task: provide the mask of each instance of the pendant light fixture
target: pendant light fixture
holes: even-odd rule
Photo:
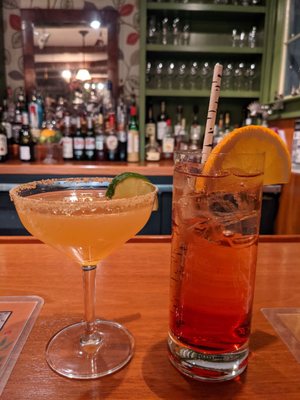
[[[86,30],[80,30],[79,32],[82,37],[82,42],[83,60],[83,68],[80,68],[77,73],[76,76],[76,80],[84,81],[88,81],[91,80],[91,76],[87,68],[86,69],[85,58],[85,37],[88,33],[88,31]]]

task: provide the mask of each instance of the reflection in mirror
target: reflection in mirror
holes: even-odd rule
[[[24,56],[25,90],[28,95],[37,90],[45,96],[70,98],[76,89],[82,90],[92,88],[100,91],[110,80],[114,97],[117,95],[118,74],[117,58],[118,48],[116,27],[118,14],[115,10],[86,11],[78,10],[53,10],[30,9],[21,10]]]
[[[94,29],[92,28],[78,29],[78,26],[71,27],[51,26],[44,25],[34,27],[34,62],[37,86],[40,90],[56,97],[58,95],[68,96],[70,89],[70,83],[79,80],[102,85],[108,80],[107,61],[108,57],[107,50],[107,28],[102,28]],[[82,74],[83,70],[87,71],[87,75]]]

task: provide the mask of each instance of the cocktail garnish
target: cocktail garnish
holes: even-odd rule
[[[258,154],[265,153],[264,185],[281,184],[288,183],[291,171],[291,161],[289,151],[285,143],[278,134],[268,128],[260,126],[251,125],[235,129],[226,135],[213,149],[206,162],[203,169],[203,173],[208,175],[215,170],[216,155],[223,153],[222,161],[222,165],[218,165],[218,170],[233,170],[239,168],[239,154],[242,154],[245,160],[245,155],[249,154],[249,159],[246,158],[249,168],[247,169],[251,174],[252,164],[256,162],[254,154]],[[202,189],[203,181],[197,180],[196,185],[196,190]],[[245,165],[241,166],[245,171]],[[218,162],[221,160],[218,157]]]
[[[106,192],[106,197],[113,199],[128,198],[153,192],[155,190],[155,186],[151,183],[149,179],[143,175],[137,173],[131,172],[126,172],[116,176],[110,183]],[[158,202],[156,197],[153,210],[156,210],[158,207]]]

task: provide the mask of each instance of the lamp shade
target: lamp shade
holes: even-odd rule
[[[76,80],[85,81],[91,80],[91,76],[88,70],[84,68],[83,69],[79,69],[76,75]]]

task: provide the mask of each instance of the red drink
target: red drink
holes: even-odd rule
[[[261,202],[262,172],[247,174],[241,171],[223,171],[218,175],[201,177],[201,168],[199,164],[176,163],[174,177],[172,254],[171,267],[169,348],[171,361],[183,372],[199,379],[229,379],[243,371],[247,364],[249,338],[254,287]],[[227,372],[232,368],[235,372]]]

